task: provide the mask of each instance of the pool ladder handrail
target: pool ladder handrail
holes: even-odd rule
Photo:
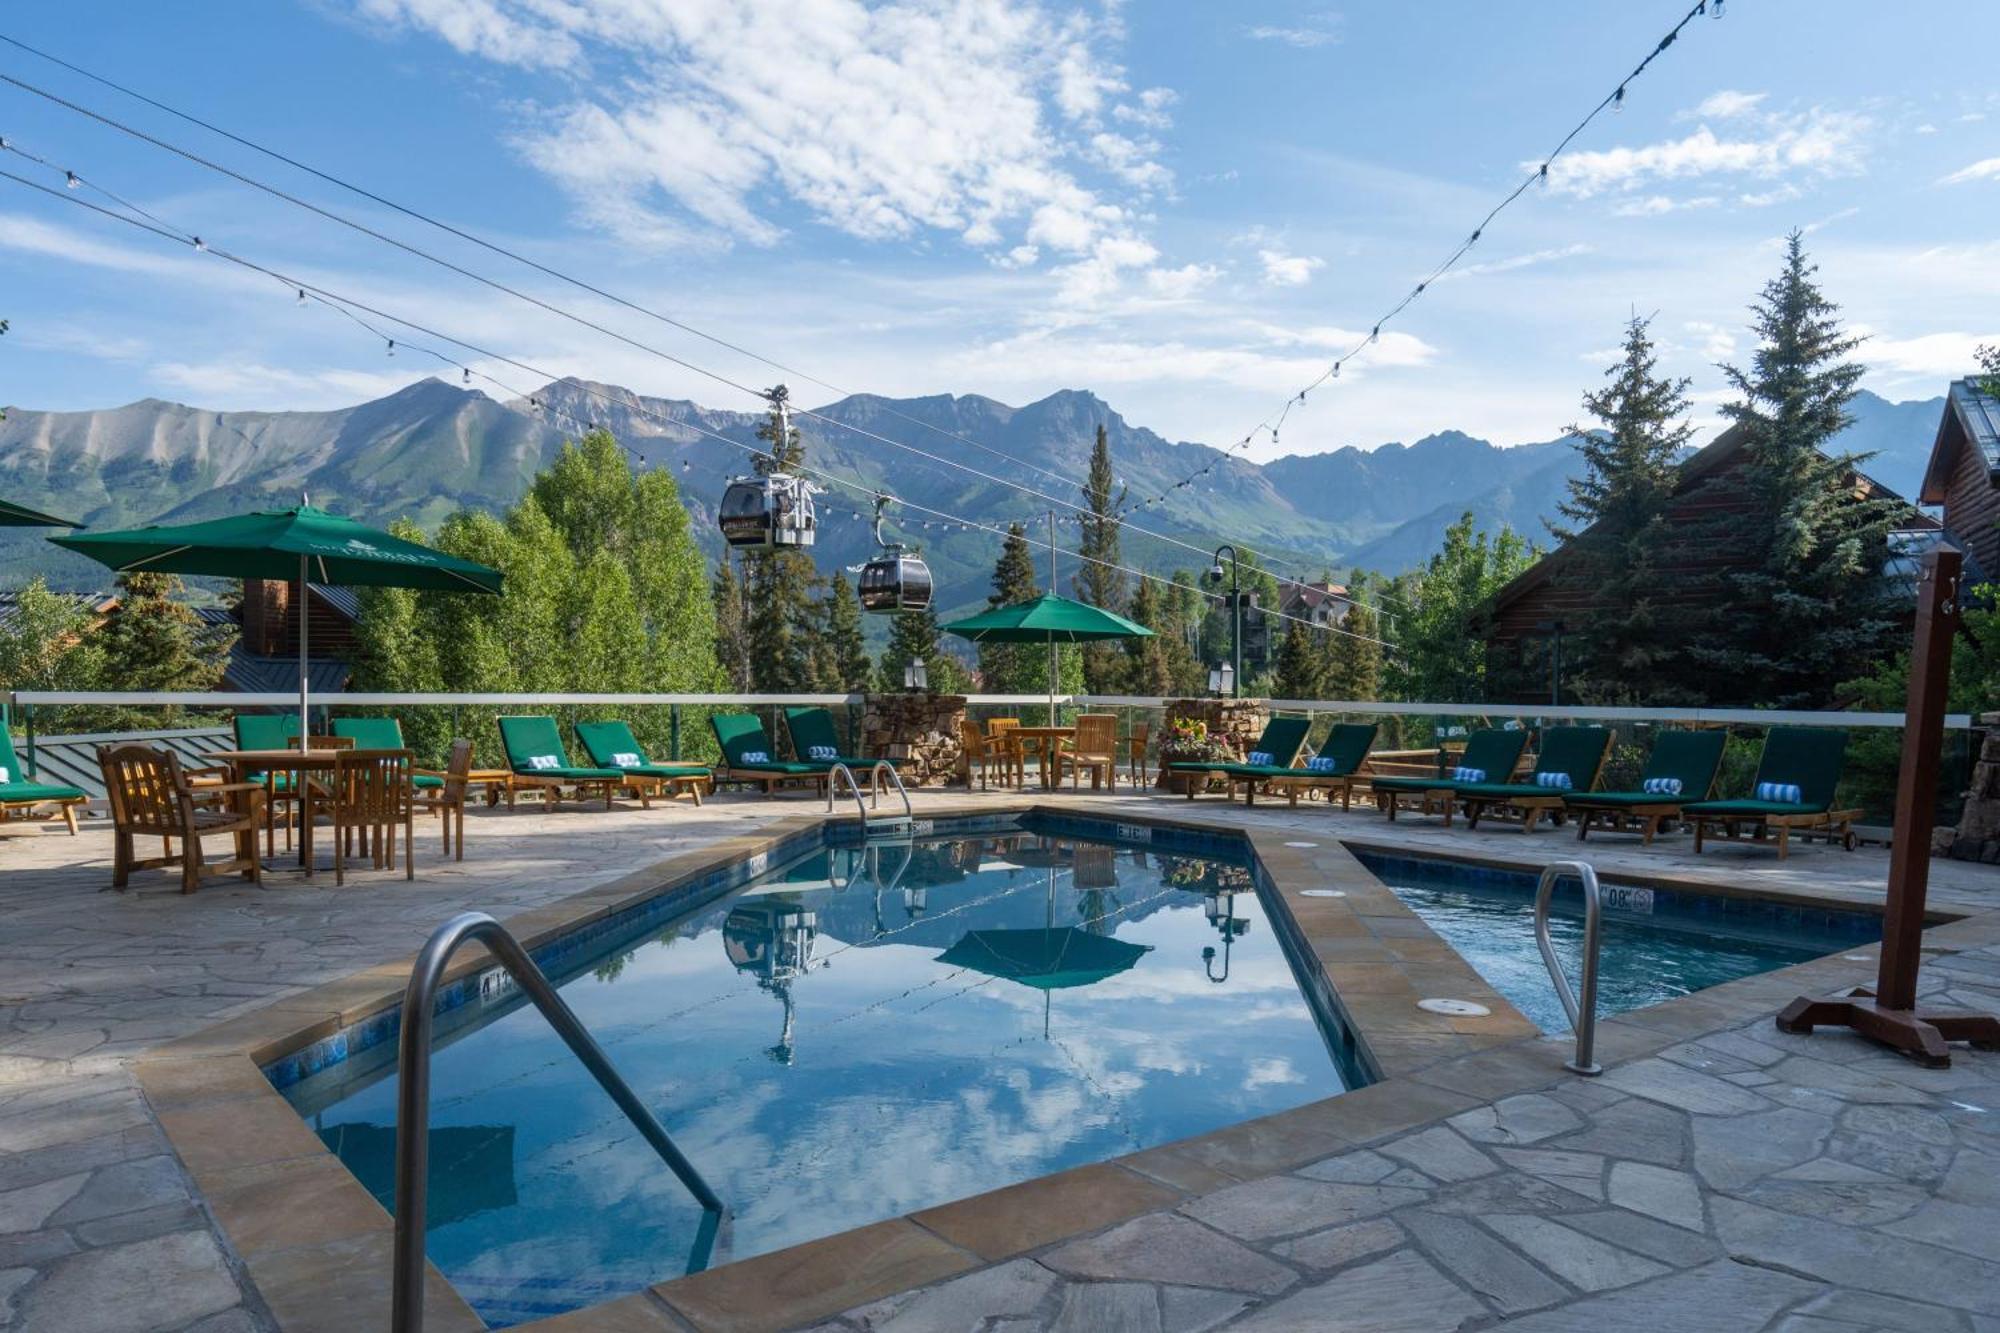
[[[711,1237],[728,1211],[720,1198],[675,1144],[665,1128],[613,1067],[608,1057],[516,938],[489,914],[469,910],[451,918],[431,935],[418,955],[402,1003],[398,1061],[399,1080],[396,1143],[392,1333],[421,1333],[426,1266],[426,1221],[431,1053],[437,993],[452,955],[467,941],[479,941],[552,1025],[589,1072],[705,1209],[701,1232]]]
[[[1594,1050],[1601,930],[1601,893],[1593,866],[1580,860],[1553,861],[1544,868],[1538,882],[1534,920],[1537,945],[1559,999],[1575,1032],[1575,1054],[1564,1067],[1580,1075],[1595,1076],[1603,1071],[1594,1059]],[[1552,894],[1556,884],[1567,877],[1581,883],[1586,902],[1580,1001],[1572,989],[1554,950],[1549,929]]]
[[[879,809],[883,775],[886,775],[904,804],[904,816],[889,821],[889,832],[908,830],[914,823],[913,802],[896,768],[890,761],[877,759],[870,770],[871,792],[869,801],[864,803],[857,779],[852,770],[845,762],[833,762],[828,774],[827,789],[827,813],[831,815],[836,807],[838,780],[843,774],[857,807],[864,840],[869,836],[869,809]]]

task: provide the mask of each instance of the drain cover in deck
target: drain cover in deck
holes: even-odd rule
[[[1465,1000],[1445,998],[1427,998],[1417,1002],[1417,1007],[1424,1011],[1451,1016],[1477,1017],[1490,1015],[1491,1011],[1487,1006]]]
[[[1307,889],[1301,891],[1301,896],[1320,898],[1343,898],[1347,896],[1345,891],[1326,889]]]

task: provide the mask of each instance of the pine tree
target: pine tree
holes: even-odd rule
[[[1277,655],[1272,692],[1282,699],[1316,699],[1321,697],[1325,682],[1325,663],[1320,644],[1315,641],[1319,633],[1301,619],[1287,622]]]
[[[982,643],[978,645],[978,660],[985,691],[995,693],[1029,692],[1046,687],[1046,654],[1018,644]],[[1041,592],[1036,582],[1034,558],[1021,523],[1010,523],[992,578],[992,591],[987,600],[989,609],[1030,601]]]
[[[1837,308],[1818,289],[1798,231],[1789,237],[1783,269],[1753,307],[1760,344],[1748,369],[1722,367],[1741,399],[1722,408],[1743,436],[1744,463],[1728,481],[1734,499],[1750,508],[1719,520],[1706,536],[1735,566],[1703,600],[1719,612],[1691,652],[1712,675],[1709,697],[1718,702],[1810,708],[1830,703],[1840,682],[1864,674],[1892,650],[1905,610],[1884,570],[1890,532],[1909,515],[1907,504],[1859,495],[1855,481],[1864,456],[1821,451],[1851,420],[1846,410],[1865,368],[1845,358],[1861,341],[1841,328]]]
[[[93,638],[102,657],[100,670],[106,682],[117,682],[117,689],[137,691],[200,691],[213,689],[221,677],[222,659],[229,645],[204,640],[200,619],[180,596],[186,588],[179,577],[169,574],[136,571],[121,575],[117,583],[119,605]]]
[[[933,607],[919,611],[903,611],[896,614],[892,622],[890,638],[882,657],[878,677],[878,688],[889,692],[904,691],[904,670],[912,660],[921,660],[925,663],[929,691],[935,693],[964,693],[969,682],[964,667],[953,657],[943,652],[939,645],[939,624]]]
[[[1388,663],[1388,684],[1397,699],[1438,703],[1475,702],[1487,697],[1487,662],[1470,620],[1483,602],[1532,563],[1539,553],[1508,527],[1495,536],[1475,530],[1473,513],[1468,510],[1446,530],[1444,544],[1423,567],[1399,584],[1398,655]]]
[[[1564,576],[1590,587],[1594,604],[1589,616],[1568,628],[1575,658],[1574,685],[1579,696],[1598,703],[1662,703],[1684,701],[1688,695],[1681,652],[1689,626],[1661,600],[1664,571],[1674,565],[1678,543],[1666,517],[1679,479],[1679,455],[1695,432],[1686,418],[1688,378],[1660,378],[1648,319],[1635,315],[1626,325],[1622,358],[1605,372],[1608,385],[1583,397],[1584,410],[1600,424],[1596,428],[1568,427],[1585,471],[1568,482],[1569,497],[1557,506],[1569,526],[1550,525],[1570,546],[1575,560]]]
[[[710,592],[716,627],[716,654],[720,671],[728,688],[734,691],[747,692],[750,686],[749,648],[741,584],[736,575],[730,552],[726,547],[717,563],[710,585]]]
[[[1121,615],[1126,608],[1127,578],[1122,568],[1119,533],[1121,523],[1117,515],[1126,497],[1121,489],[1115,497],[1116,482],[1105,426],[1098,424],[1086,481],[1082,489],[1086,509],[1079,515],[1081,567],[1072,584],[1080,601]],[[1127,656],[1116,642],[1085,645],[1082,651],[1086,689],[1095,693],[1115,693],[1123,687],[1122,672]]]
[[[820,642],[822,663],[819,673],[819,687],[830,692],[859,692],[869,688],[873,675],[873,665],[866,650],[860,604],[853,585],[837,570],[828,581],[828,592],[822,600],[824,621]]]
[[[811,590],[818,575],[810,555],[796,548],[744,551],[744,598],[751,689],[766,693],[805,692],[811,687],[811,657],[815,612]],[[759,476],[796,475],[806,456],[803,441],[797,428],[783,429],[784,418],[775,402],[756,433],[770,445],[770,453],[758,457],[754,467]],[[781,385],[773,394],[781,399],[785,392]]]
[[[1151,580],[1141,579],[1129,609],[1130,619],[1155,631],[1151,637],[1128,640],[1123,646],[1125,657],[1122,673],[1125,686],[1130,692],[1143,695],[1169,695],[1174,689],[1174,678],[1168,656],[1169,637],[1161,631],[1165,618],[1164,599],[1157,593]]]
[[[1371,701],[1379,698],[1383,665],[1380,628],[1369,602],[1368,580],[1364,572],[1356,569],[1349,579],[1349,605],[1337,631],[1331,634],[1326,653],[1324,697],[1338,700]]]

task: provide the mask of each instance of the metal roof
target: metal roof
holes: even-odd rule
[[[1978,383],[1970,379],[1962,379],[1952,383],[1949,390],[1949,401],[1967,435],[1968,441],[1980,449],[1989,471],[2000,471],[2000,401],[1982,391]]]
[[[349,621],[357,620],[359,613],[359,593],[357,589],[342,586],[314,583],[309,585],[312,594],[320,599],[332,609]]]
[[[19,589],[0,591],[0,630],[11,631],[17,627]],[[105,615],[117,605],[117,596],[115,592],[99,591],[81,595],[80,600],[85,601],[99,615]]]
[[[296,693],[298,688],[298,659],[294,656],[266,657],[247,652],[239,642],[232,648],[225,666],[222,689],[243,693]],[[337,659],[312,658],[308,662],[308,681],[310,690],[316,694],[344,691],[352,665]]]

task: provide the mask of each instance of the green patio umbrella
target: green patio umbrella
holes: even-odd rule
[[[1131,968],[1150,947],[1072,927],[1036,929],[990,929],[969,932],[936,960],[948,966],[965,967],[1045,991],[1092,985]]]
[[[1057,684],[1055,645],[1150,637],[1153,631],[1123,616],[1048,592],[1029,601],[998,607],[942,627],[944,631],[978,642],[1015,643],[1047,643],[1050,650],[1050,718],[1054,721]]]
[[[78,523],[0,499],[0,527],[11,526],[35,526],[76,528],[82,526]]]
[[[502,575],[496,570],[413,543],[306,504],[286,509],[254,512],[194,523],[52,537],[51,542],[83,553],[118,572],[145,571],[299,582],[300,736],[308,735],[308,660],[307,583],[500,593]]]

